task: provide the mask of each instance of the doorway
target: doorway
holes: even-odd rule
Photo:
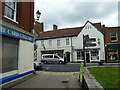
[[[86,57],[85,55],[86,59],[86,63],[90,63],[90,57],[89,52],[86,52]]]
[[[66,56],[67,62],[70,62],[70,52],[65,52]]]

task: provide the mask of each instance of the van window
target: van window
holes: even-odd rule
[[[53,56],[51,55],[45,55],[47,56],[43,56],[43,58],[53,58]]]
[[[54,58],[60,58],[58,56],[54,56]]]

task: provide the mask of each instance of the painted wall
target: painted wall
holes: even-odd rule
[[[44,43],[45,50],[64,50],[64,54],[66,52],[71,52],[71,42],[71,37],[64,37],[65,38],[60,38],[52,39],[44,40],[43,39]],[[41,60],[41,51],[44,51],[43,45],[41,43],[42,40],[40,40],[36,41],[36,42],[38,46],[37,53],[37,60]],[[69,42],[70,44],[68,45],[66,45],[66,39],[68,39],[69,38]],[[57,46],[57,40],[60,40],[60,46]],[[49,40],[52,40],[52,45],[49,45]],[[71,55],[70,54],[70,56],[71,56]]]
[[[19,74],[22,73],[32,70],[33,70],[33,65],[34,67],[33,63],[34,55],[34,43],[29,42],[21,40],[19,42],[19,50],[18,63],[18,72]]]
[[[71,56],[70,54],[71,58],[70,56],[70,61],[73,61],[73,59],[76,63],[76,61],[80,61],[82,60],[77,60],[77,54],[75,50],[76,49],[83,49],[83,34],[86,35],[88,34],[90,38],[96,38],[96,42],[95,42],[97,45],[93,47],[86,47],[87,50],[87,48],[90,49],[100,49],[99,53],[100,53],[99,57],[101,58],[98,60],[105,60],[105,56],[104,41],[104,37],[102,33],[98,30],[90,23],[88,22],[79,34],[78,36],[71,37],[67,37],[52,39],[51,38],[52,42],[52,46],[49,46],[49,41],[50,39],[44,40],[43,40],[44,42],[45,50],[64,50],[64,52],[70,52]],[[37,55],[38,60],[42,59],[41,58],[41,51],[45,51],[44,50],[43,46],[41,46],[41,40],[38,40],[37,43],[38,44]],[[69,38],[70,45],[66,45],[66,39]],[[57,44],[57,40],[60,40],[60,45],[58,48]],[[98,45],[98,40],[97,42],[98,37],[100,40],[100,45]],[[72,52],[71,44],[71,40],[72,42],[73,51]],[[89,29],[86,29],[87,26],[87,28],[90,27]]]
[[[96,42],[97,46],[93,47],[86,47],[87,50],[87,48],[90,49],[100,48],[100,58],[101,60],[105,60],[105,55],[104,42],[104,38],[103,34],[99,31],[92,25],[89,23],[88,22],[79,34],[78,36],[73,38],[73,46],[75,46],[75,49],[83,49],[83,33],[85,35],[89,35],[90,38],[96,38],[97,41],[98,37],[100,40],[100,45],[97,44],[97,42]],[[87,26],[87,28],[90,27],[92,28],[86,29]],[[75,59],[77,59],[76,56]]]

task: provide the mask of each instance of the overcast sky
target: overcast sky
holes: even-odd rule
[[[118,0],[104,0],[104,2],[101,2],[97,0],[96,1],[86,0],[53,0],[35,0],[35,12],[40,9],[41,15],[39,22],[44,22],[45,30],[52,30],[53,23],[54,24],[58,25],[58,28],[62,28],[77,27],[83,26],[87,20],[88,20],[94,23],[100,22],[105,25],[110,27],[114,26],[118,26]]]

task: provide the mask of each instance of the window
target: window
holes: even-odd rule
[[[57,46],[60,46],[60,40],[57,40]]]
[[[59,57],[58,56],[54,56],[54,58],[58,58],[59,60]]]
[[[43,56],[43,58],[53,58],[53,55],[45,55],[47,56]]]
[[[99,51],[91,51],[91,60],[99,60]]]
[[[111,34],[110,32],[111,41],[114,41],[112,42],[117,41],[117,33],[116,32],[112,32]]]
[[[9,0],[11,1],[5,0],[5,5],[4,16],[12,20],[16,21],[16,4],[15,0]]]
[[[82,51],[77,51],[77,60],[80,60],[78,59],[83,60],[84,58],[84,52]]]
[[[44,43],[44,41],[41,41],[41,47],[43,47]]]
[[[52,40],[49,40],[49,46],[52,46]]]
[[[1,55],[0,60],[2,60],[2,69],[0,66],[0,71],[5,72],[13,70],[17,70],[18,68],[18,52],[19,40],[14,38],[3,35],[2,36],[2,41],[0,41],[0,45],[2,45],[2,57]],[[11,52],[12,50],[12,54]]]
[[[89,30],[93,27],[90,26],[86,26],[86,29]]]
[[[69,39],[66,39],[66,45],[69,45]]]

